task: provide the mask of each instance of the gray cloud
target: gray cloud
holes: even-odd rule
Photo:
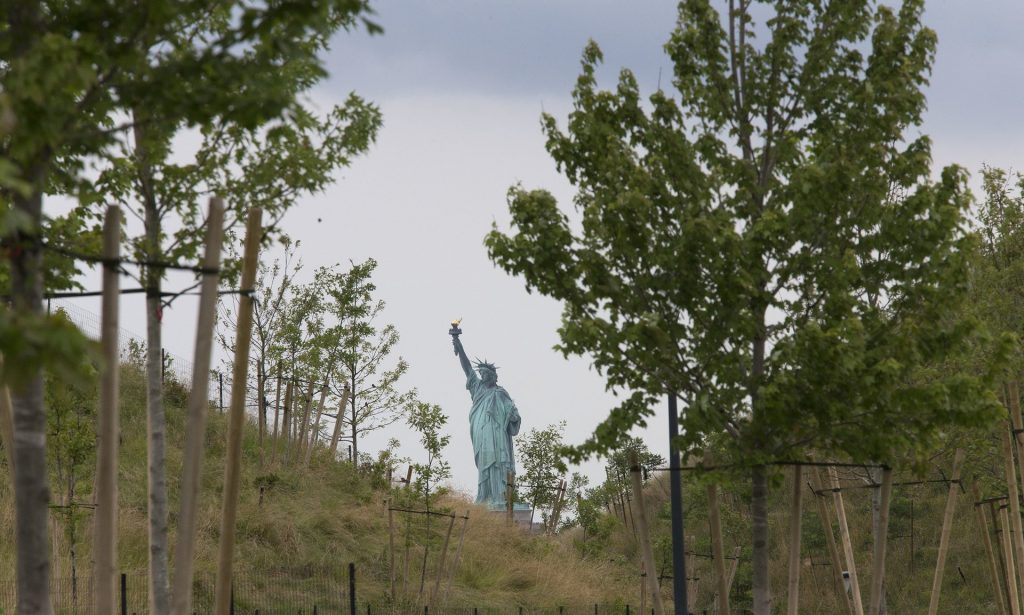
[[[558,1],[530,0],[477,2],[467,1],[388,0],[375,5],[386,34],[374,38],[363,33],[338,35],[329,58],[333,76],[339,84],[352,85],[372,97],[406,96],[419,91],[450,92],[455,91],[518,97],[537,97],[568,94],[578,72],[580,53],[587,40],[593,38],[604,48],[610,69],[628,66],[647,82],[656,83],[659,67],[668,70],[669,64],[661,49],[674,25],[675,5],[667,2],[625,2],[617,0],[574,0]]]

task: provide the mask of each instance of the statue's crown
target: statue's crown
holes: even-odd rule
[[[475,360],[475,364],[478,369],[488,369],[496,373],[498,368],[492,363],[485,360],[481,361],[477,359]]]

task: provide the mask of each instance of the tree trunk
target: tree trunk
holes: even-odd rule
[[[258,437],[259,459],[259,467],[262,471],[264,464],[264,440],[266,429],[266,410],[264,390],[264,371],[262,358],[257,365],[257,389]]]
[[[752,570],[753,574],[753,609],[754,615],[771,615],[771,601],[769,580],[768,519],[768,504],[767,499],[768,483],[766,470],[764,466],[757,466],[752,469],[752,492],[751,509],[753,532]]]
[[[355,377],[353,374],[350,386],[351,424],[351,435],[352,439],[351,452],[351,460],[354,467],[358,467],[358,428],[357,403],[357,395]]]
[[[147,342],[146,373],[147,384],[148,486],[149,558],[149,594],[151,615],[166,615],[169,611],[168,534],[168,515],[166,469],[166,424],[162,398],[163,365],[161,320],[162,312],[161,291],[163,270],[149,266],[146,272],[147,297],[146,302]],[[146,256],[153,259],[161,257],[159,246],[160,228],[159,214],[154,203],[149,202],[145,206],[146,232]]]
[[[71,581],[71,587],[72,611],[77,613],[77,530],[76,525],[77,521],[77,517],[75,505],[75,467],[73,463],[69,469],[68,484],[68,498],[64,505],[69,506],[68,510],[68,528],[69,558]]]
[[[162,374],[163,370],[160,317],[161,303],[158,295],[147,297],[147,370],[148,492],[150,585],[150,606],[152,615],[166,615],[169,607],[167,520],[168,516],[166,470],[165,466],[166,450],[166,428],[162,397]],[[151,294],[159,293],[161,285],[158,275],[153,275],[149,281]]]
[[[52,611],[49,590],[51,572],[50,567],[47,525],[50,494],[46,464],[46,417],[43,399],[43,380],[40,372],[19,387],[12,388],[15,505],[17,545],[17,614],[22,615],[50,615]],[[43,275],[41,253],[35,237],[20,234],[15,237],[19,250],[11,250],[10,275],[12,309],[14,313],[27,316],[42,316]],[[14,207],[39,229],[42,215],[42,193],[37,192],[28,197],[14,196]]]
[[[158,267],[146,267],[144,273],[146,292],[147,349],[146,364],[147,394],[147,434],[149,550],[149,589],[150,615],[166,615],[169,611],[168,535],[167,526],[168,510],[165,460],[166,456],[166,425],[162,399],[163,362],[161,332],[162,304],[160,293],[164,270]],[[135,151],[141,201],[143,205],[145,238],[143,253],[149,259],[161,259],[161,216],[152,183],[152,173],[147,157],[144,110],[133,110]]]

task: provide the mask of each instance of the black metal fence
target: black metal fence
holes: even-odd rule
[[[319,574],[304,579],[270,575],[251,578],[236,578],[232,585],[231,615],[636,615],[649,615],[633,604],[565,604],[561,605],[498,607],[482,605],[425,605],[408,602],[396,604],[386,599],[353,599],[351,580],[347,574],[333,575]],[[94,586],[91,575],[82,575],[75,579],[57,578],[52,580],[52,597],[55,615],[95,615]],[[108,615],[148,615],[148,578],[144,570],[121,574],[118,584],[118,613]],[[214,611],[214,575],[198,574],[194,582],[192,611],[196,615],[212,615]],[[0,615],[15,614],[16,592],[13,580],[0,583]]]

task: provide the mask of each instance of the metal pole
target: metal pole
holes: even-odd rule
[[[223,395],[223,372],[218,372],[219,388],[219,409],[222,414],[224,410]]]
[[[675,394],[670,394],[668,401],[670,436],[670,485],[673,567],[673,592],[676,615],[688,615],[685,559],[684,555],[685,543],[680,464],[678,451],[675,444],[679,434],[677,400]]]
[[[350,562],[349,567],[350,610],[351,615],[357,615],[356,596],[355,564]]]

